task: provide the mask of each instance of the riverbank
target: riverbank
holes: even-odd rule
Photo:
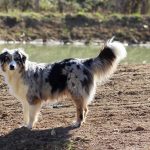
[[[96,14],[78,14],[74,15],[70,14],[59,14],[55,15],[51,14],[39,14],[33,13],[35,14],[28,14],[10,15],[4,14],[6,15],[0,15],[0,40],[5,41],[34,42],[38,40],[39,42],[44,43],[52,42],[57,41],[61,44],[61,43],[65,44],[72,43],[75,41],[86,44],[95,43],[100,43],[108,39],[114,35],[116,36],[116,38],[125,43],[131,44],[139,44],[148,43],[150,39],[150,26],[149,28],[150,20],[150,16],[139,16],[133,15],[128,16],[118,15],[100,16]]]

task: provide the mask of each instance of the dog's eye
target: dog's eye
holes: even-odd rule
[[[9,61],[11,59],[7,56],[5,56],[5,61]]]
[[[16,61],[20,61],[20,59],[18,58],[13,59]]]

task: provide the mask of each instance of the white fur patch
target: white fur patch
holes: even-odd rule
[[[117,61],[119,61],[123,59],[127,56],[127,53],[125,48],[123,44],[118,41],[113,41],[114,37],[113,38],[109,40],[106,44],[106,46],[110,48],[110,50],[111,48],[113,52],[117,58]]]

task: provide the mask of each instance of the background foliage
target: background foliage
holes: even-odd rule
[[[72,12],[70,13],[81,12],[97,12],[104,13],[102,12],[109,13],[113,13],[111,12],[118,13],[129,14],[136,13],[145,14],[149,14],[150,12],[150,0],[0,0],[0,11],[4,11],[8,12],[10,10],[19,9],[17,10],[24,11],[47,11],[63,13]]]

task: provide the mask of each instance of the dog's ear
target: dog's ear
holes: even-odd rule
[[[5,47],[2,51],[2,53],[8,52],[10,50],[6,48]]]
[[[24,64],[27,59],[28,61],[28,54],[25,53],[24,49],[20,48],[17,49],[17,50],[20,55],[20,56],[22,60]]]
[[[3,64],[6,60],[6,55],[7,55],[9,50],[6,48],[5,47],[2,51],[2,53],[0,55],[0,63]]]

